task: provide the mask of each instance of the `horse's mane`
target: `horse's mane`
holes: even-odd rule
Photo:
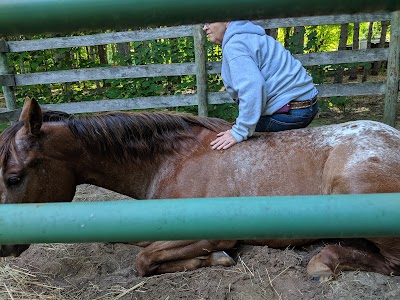
[[[154,112],[130,113],[119,112],[117,113],[106,113],[93,116],[73,117],[69,117],[67,122],[70,129],[78,140],[79,139],[85,148],[90,151],[111,157],[121,162],[127,159],[154,159],[157,154],[174,152],[186,145],[189,140],[196,140],[196,134],[193,130],[193,126],[200,126],[216,132],[224,130],[230,125],[226,122],[219,119],[197,117],[187,114],[178,114]]]
[[[105,113],[92,116],[74,116],[60,111],[43,111],[43,122],[65,122],[75,137],[88,152],[104,155],[123,163],[127,159],[152,159],[157,155],[163,153],[170,153],[187,146],[188,142],[196,140],[197,136],[192,126],[203,127],[216,132],[227,130],[231,124],[221,119],[200,117],[187,114],[182,114],[159,112],[152,112],[130,113],[123,112]],[[15,149],[14,138],[16,133],[22,126],[22,122],[16,122],[2,133],[0,151],[0,164],[8,159],[10,149]]]

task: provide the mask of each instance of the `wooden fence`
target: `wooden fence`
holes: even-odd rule
[[[0,41],[0,82],[8,109],[0,113],[0,121],[17,120],[20,110],[16,108],[15,96],[13,92],[13,87],[37,84],[44,84],[90,80],[192,75],[196,76],[196,94],[130,98],[43,105],[49,109],[60,110],[70,113],[79,113],[171,107],[194,105],[198,105],[199,115],[207,115],[207,104],[220,104],[232,101],[226,92],[208,92],[207,87],[207,74],[220,74],[221,62],[208,62],[205,49],[205,35],[202,30],[202,25],[192,25],[163,28],[79,36],[16,41]],[[118,67],[87,68],[23,74],[8,74],[8,67],[6,63],[6,53],[100,45],[171,38],[194,36],[195,62],[191,63],[184,63],[137,65]],[[384,121],[394,127],[397,109],[397,100],[399,92],[400,11],[391,13],[361,14],[260,20],[254,22],[267,29],[301,26],[352,23],[379,21],[391,21],[391,35],[389,48],[384,48],[313,53],[295,55],[305,66],[382,61],[387,61],[387,80],[383,82],[370,82],[339,84],[322,84],[317,86],[320,97],[370,95],[385,95]]]

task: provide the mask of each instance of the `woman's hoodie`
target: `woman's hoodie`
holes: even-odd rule
[[[281,44],[271,37],[265,34],[265,29],[248,21],[231,21],[225,33],[222,44],[222,68],[221,75],[228,93],[239,104],[239,114],[235,124],[230,131],[239,143],[252,135],[260,116],[271,115],[287,103],[293,100],[299,101],[311,99],[319,93],[300,61],[294,58]]]

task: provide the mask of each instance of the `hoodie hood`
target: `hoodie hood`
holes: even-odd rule
[[[247,20],[242,20],[244,21],[231,21],[226,31],[223,39],[222,48],[224,48],[225,44],[236,34],[242,34],[246,33],[257,34],[261,36],[262,36],[266,35],[265,30],[261,27]]]

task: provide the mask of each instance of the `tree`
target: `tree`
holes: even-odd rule
[[[369,49],[371,48],[371,44],[373,29],[373,22],[369,22],[367,38],[367,43],[366,48]],[[362,82],[365,82],[367,80],[368,68],[366,67],[364,67],[363,73]]]
[[[271,29],[267,29],[265,30],[266,34],[274,38],[275,39],[277,39],[278,34],[278,30],[277,28],[273,28]]]
[[[354,23],[353,32],[353,38],[352,49],[354,50],[358,50],[359,48],[359,40],[360,24],[358,23]],[[354,66],[350,68],[349,80],[356,80],[357,78],[357,72],[358,66]]]
[[[378,45],[378,48],[384,48],[385,46],[387,30],[388,29],[389,21],[382,21],[381,24],[381,30],[380,41]],[[380,67],[381,67],[382,63],[381,61],[377,61],[373,63],[373,67],[371,71],[371,75],[378,75]]]
[[[340,29],[340,36],[338,50],[346,50],[347,41],[348,37],[348,30],[349,24],[347,23],[343,23],[345,24],[341,24]],[[337,83],[342,83],[343,81],[343,71],[344,71],[342,66],[339,66],[336,71],[335,74],[335,78],[334,82]]]

